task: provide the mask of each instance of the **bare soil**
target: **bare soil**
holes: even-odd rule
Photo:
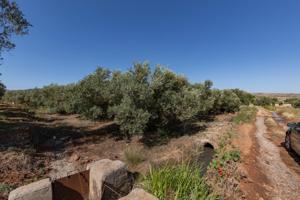
[[[261,166],[257,164],[260,161],[258,160],[260,155],[258,142],[255,137],[256,128],[254,123],[249,124],[243,124],[238,127],[238,137],[233,140],[233,145],[238,147],[240,149],[241,153],[242,162],[240,163],[239,170],[241,171],[242,177],[240,185],[240,188],[244,194],[244,198],[250,200],[264,199],[268,199],[269,193],[268,189],[269,181],[266,175],[265,175]]]
[[[245,171],[245,178],[241,184],[241,188],[245,194],[245,199],[282,199],[297,200],[300,196],[300,176],[299,172],[300,166],[298,160],[298,156],[292,153],[286,151],[283,145],[286,127],[284,122],[274,120],[271,112],[264,109],[259,109],[255,124],[243,125],[239,127],[239,137],[235,143],[241,150],[244,159],[241,165],[241,169]]]

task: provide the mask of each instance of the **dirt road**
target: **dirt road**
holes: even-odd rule
[[[271,187],[273,188],[273,192],[271,198],[275,200],[292,199],[296,200],[300,198],[300,177],[283,162],[280,155],[280,151],[278,147],[271,141],[266,137],[267,132],[267,128],[264,122],[266,118],[262,115],[257,117],[256,122],[256,126],[257,130],[256,133],[256,137],[258,141],[260,150],[259,159],[261,165],[267,177],[270,181]]]

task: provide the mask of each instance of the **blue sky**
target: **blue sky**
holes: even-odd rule
[[[252,92],[300,92],[300,1],[295,0],[161,0],[36,0],[16,0],[26,17],[33,26],[30,30],[30,34],[24,37],[14,38],[16,49],[4,54],[4,60],[0,68],[1,78],[9,89],[22,89],[43,86],[52,83],[64,84],[74,82],[95,70],[96,66],[103,66],[113,70],[126,70],[136,61],[148,60],[152,64],[162,64],[176,72],[184,75],[194,82],[200,82],[207,79],[212,80],[216,88],[239,88]]]

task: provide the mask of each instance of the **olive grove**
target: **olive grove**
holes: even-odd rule
[[[234,112],[239,110],[240,105],[252,103],[255,98],[250,94],[237,89],[231,90],[218,90],[212,88],[213,84],[210,80],[203,83],[191,84],[186,78],[171,71],[161,66],[156,66],[152,71],[149,63],[135,63],[131,69],[125,72],[117,71],[113,71],[103,68],[97,68],[97,70],[76,83],[62,86],[53,84],[42,88],[37,88],[28,90],[8,91],[3,98],[6,102],[25,105],[33,109],[37,109],[52,113],[78,114],[89,119],[97,120],[102,119],[113,119],[119,126],[122,133],[128,138],[132,135],[143,134],[149,130],[153,131],[162,130],[168,132],[179,127],[184,127],[199,119],[216,114],[228,112]]]

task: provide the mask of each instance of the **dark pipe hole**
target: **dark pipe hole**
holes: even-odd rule
[[[214,146],[213,145],[209,143],[205,143],[204,146],[205,147],[214,149]]]

